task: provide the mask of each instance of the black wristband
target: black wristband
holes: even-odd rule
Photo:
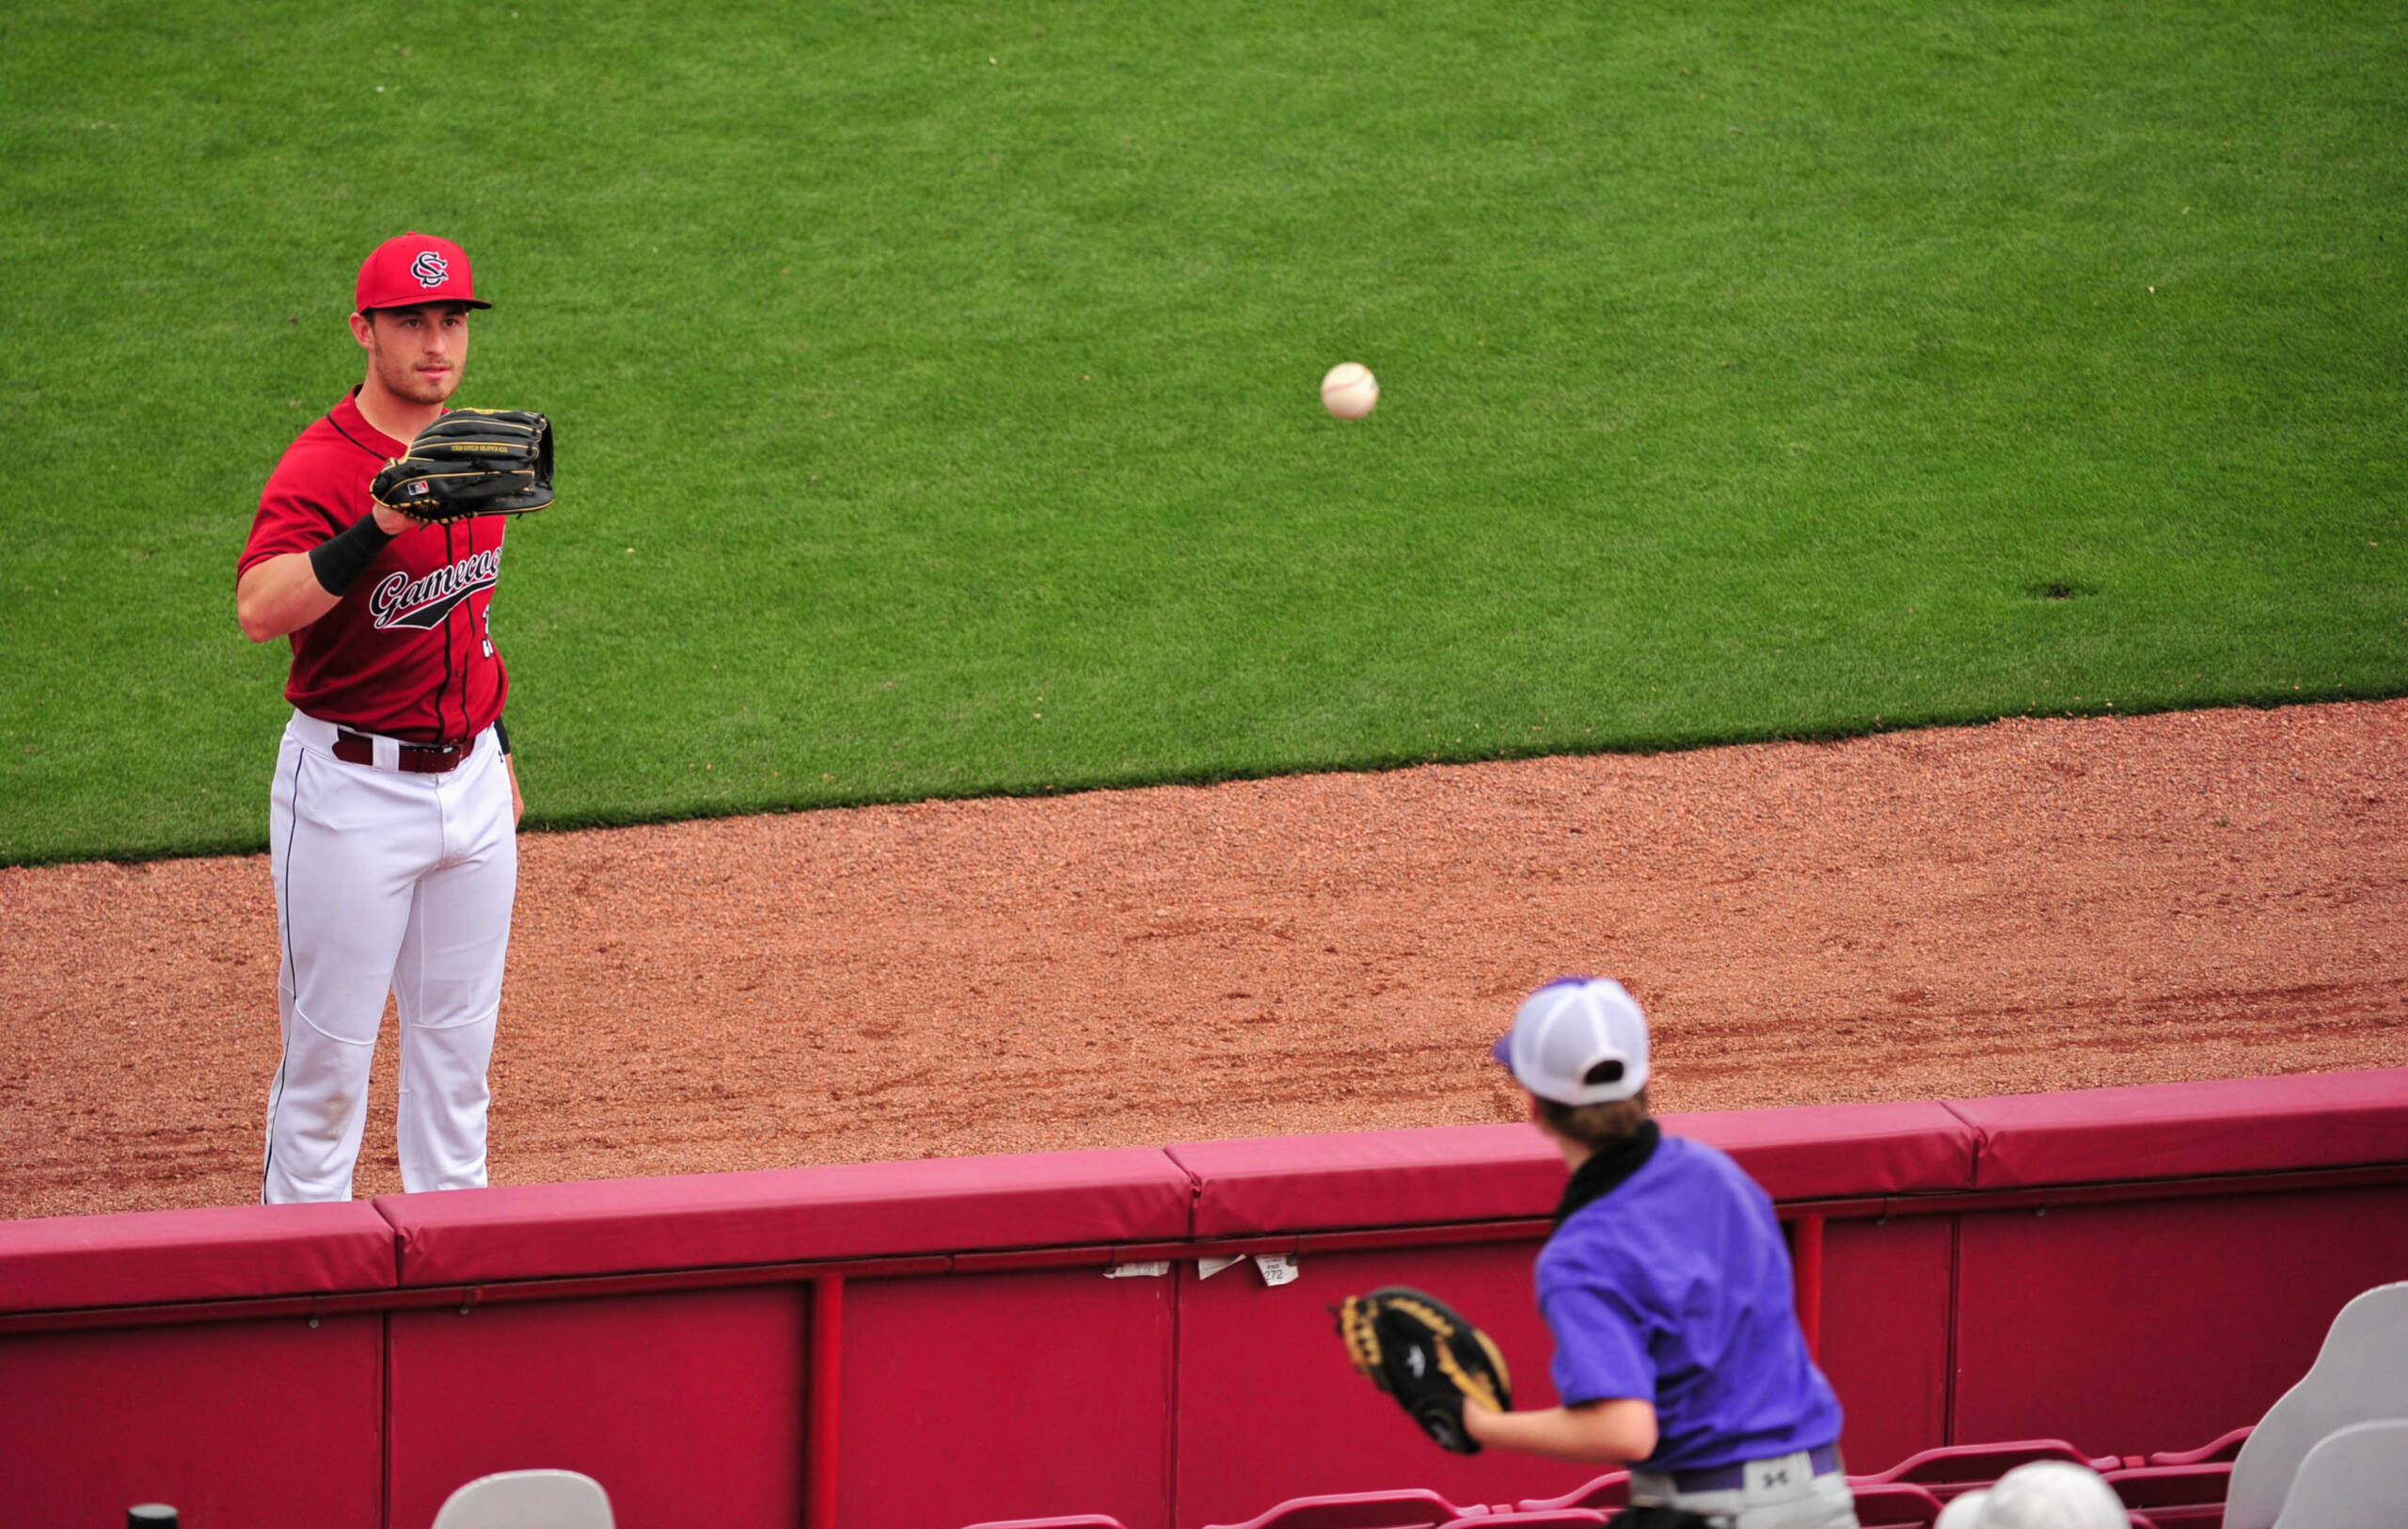
[[[310,549],[309,554],[317,581],[328,594],[341,597],[349,590],[394,537],[378,527],[372,509],[349,528]]]
[[[507,757],[511,752],[511,745],[508,732],[501,719],[497,717],[492,725],[500,753]]]

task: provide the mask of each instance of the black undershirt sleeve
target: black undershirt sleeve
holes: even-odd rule
[[[341,597],[351,588],[393,538],[377,525],[372,510],[344,531],[311,549],[309,553],[317,581],[328,594]]]

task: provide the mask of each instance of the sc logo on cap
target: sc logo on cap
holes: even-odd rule
[[[422,287],[431,289],[442,284],[448,276],[448,263],[438,252],[430,249],[420,253],[411,265],[410,272]]]

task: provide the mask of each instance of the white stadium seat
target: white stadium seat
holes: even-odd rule
[[[2408,1282],[2377,1286],[2352,1299],[2336,1318],[2309,1372],[2273,1405],[2242,1445],[2233,1464],[2223,1529],[2270,1529],[2286,1516],[2283,1506],[2305,1458],[2327,1436],[2356,1423],[2408,1417]]]
[[[2335,1431],[2313,1447],[2300,1466],[2274,1529],[2395,1529],[2408,1520],[2408,1418],[2354,1424]]]
[[[566,1470],[539,1469],[508,1472],[477,1478],[456,1489],[439,1510],[432,1529],[614,1529],[614,1520],[607,1493],[594,1478]]]

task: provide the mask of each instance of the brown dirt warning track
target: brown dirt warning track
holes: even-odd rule
[[[1659,1108],[1951,1096],[2408,1063],[2408,701],[1993,725],[1642,757],[1597,757],[816,813],[528,836],[494,1075],[493,1181],[505,1183],[1513,1119],[1518,1099],[1484,1054],[1521,992],[1566,970],[1623,976],[1656,1022]],[[267,1082],[277,1061],[275,914],[264,856],[0,871],[0,1218],[253,1201]],[[391,1025],[380,1053],[357,1192],[393,1190]]]

